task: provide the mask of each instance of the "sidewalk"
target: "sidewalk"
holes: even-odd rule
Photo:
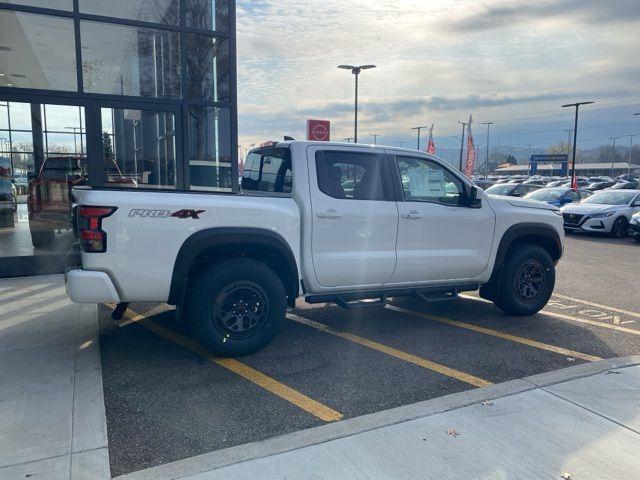
[[[594,362],[409,405],[198,456],[122,476],[122,480],[161,479],[344,479],[560,479],[563,474],[574,480],[591,479],[632,478],[640,469],[640,356]],[[32,278],[0,280],[0,479],[106,479],[110,477],[96,307],[72,305],[66,296],[62,276],[44,276]]]
[[[0,479],[26,478],[54,480],[59,479],[105,479],[110,477],[101,375],[96,306],[73,305],[65,294],[63,275],[0,280]]]
[[[259,443],[244,445],[118,477],[123,480],[170,478],[237,480],[250,478],[271,479],[500,479],[593,479],[635,478],[633,472],[640,472],[640,356],[630,358],[606,360],[457,394],[291,434]]]

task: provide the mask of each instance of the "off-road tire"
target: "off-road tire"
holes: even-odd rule
[[[544,308],[553,293],[555,282],[555,265],[549,253],[542,247],[532,244],[520,244],[510,249],[504,264],[499,288],[494,303],[498,308],[511,315],[523,316],[532,315]],[[528,282],[530,278],[539,278],[535,275],[526,272],[540,272],[542,277],[541,283],[531,281],[530,288]],[[538,285],[537,290],[533,288],[533,284]]]
[[[286,292],[280,279],[274,271],[264,263],[252,259],[236,258],[215,263],[201,271],[190,284],[186,295],[183,313],[188,317],[183,319],[196,339],[221,356],[232,357],[252,354],[269,344],[282,328],[286,312],[287,304]],[[234,326],[240,328],[255,322],[256,327],[251,327],[245,332],[233,332],[222,318],[232,316],[228,322],[233,322]],[[231,313],[242,307],[242,313]],[[249,303],[253,304],[253,308],[245,307]],[[245,303],[244,296],[249,300]]]

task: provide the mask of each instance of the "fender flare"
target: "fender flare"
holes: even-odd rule
[[[494,263],[494,272],[496,266],[502,265],[511,246],[520,238],[530,236],[542,236],[550,239],[555,251],[550,253],[555,262],[560,259],[563,253],[563,245],[559,234],[555,228],[548,224],[527,222],[513,225],[506,230],[501,239]]]
[[[277,233],[266,229],[242,227],[220,227],[216,228],[209,228],[196,232],[185,240],[179,251],[174,264],[168,301],[172,306],[180,303],[191,266],[200,253],[212,247],[224,245],[257,245],[272,248],[285,257],[287,270],[291,279],[295,282],[292,286],[285,285],[285,290],[293,295],[294,300],[298,293],[299,278],[297,265],[294,254],[285,239]]]

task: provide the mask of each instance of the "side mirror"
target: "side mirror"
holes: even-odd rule
[[[482,204],[481,198],[481,194],[477,186],[471,186],[467,194],[467,206],[470,208],[481,208]]]

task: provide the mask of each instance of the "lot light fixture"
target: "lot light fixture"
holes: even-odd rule
[[[354,143],[358,143],[358,83],[359,75],[361,71],[370,69],[377,68],[376,65],[363,65],[359,66],[345,65],[340,65],[336,68],[350,70],[355,77],[355,102],[354,135]]]
[[[576,155],[578,119],[579,113],[579,107],[582,105],[588,105],[596,102],[590,101],[585,102],[580,102],[569,104],[562,105],[562,108],[575,107],[575,118],[574,133],[573,144],[572,161],[572,165],[571,184],[573,187],[575,180],[575,165]]]

